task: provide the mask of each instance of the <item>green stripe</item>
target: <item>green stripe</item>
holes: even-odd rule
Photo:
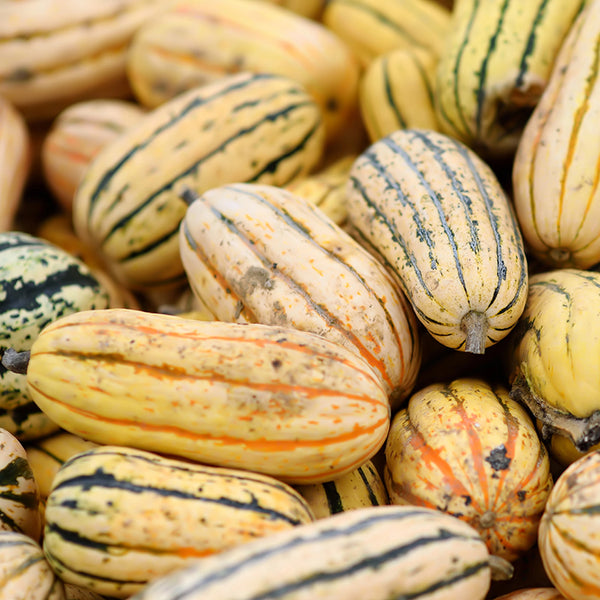
[[[358,472],[362,480],[367,491],[370,503],[374,506],[381,505],[377,498],[371,485],[365,473],[366,467],[370,472],[372,477],[379,477],[379,476],[375,469],[370,465],[359,467]]]
[[[400,129],[405,129],[407,125],[406,121],[403,117],[395,100],[390,79],[389,61],[387,55],[384,55],[382,62],[382,74],[384,85],[385,94],[388,105],[392,111]]]
[[[322,483],[322,487],[325,494],[330,514],[334,514],[339,513],[344,511],[344,507],[343,502],[341,498],[337,489],[336,483],[332,481]]]

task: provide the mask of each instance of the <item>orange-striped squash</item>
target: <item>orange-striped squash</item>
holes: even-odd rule
[[[412,395],[407,407],[394,415],[386,445],[385,480],[392,503],[419,505],[444,511],[464,520],[480,532],[491,554],[513,561],[535,545],[539,521],[552,485],[548,455],[527,413],[519,404],[509,398],[508,390],[499,385],[492,385],[481,379],[461,378],[448,383],[431,384]]]

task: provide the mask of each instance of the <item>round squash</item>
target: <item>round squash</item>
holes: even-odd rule
[[[512,562],[535,544],[538,525],[552,484],[548,455],[527,413],[517,402],[511,400],[506,389],[475,378],[461,378],[447,384],[431,384],[412,395],[406,408],[398,412],[393,419],[386,445],[385,480],[392,503],[419,505],[443,511],[464,520],[480,532],[491,553]]]

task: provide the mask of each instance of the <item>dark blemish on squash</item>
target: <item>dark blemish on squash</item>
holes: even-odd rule
[[[518,492],[517,490],[517,496],[519,500],[519,501],[523,502],[525,500],[527,491],[523,490],[519,490]]]
[[[7,77],[6,80],[10,82],[25,82],[29,81],[34,78],[34,74],[31,70],[26,67],[18,67],[11,72]]]
[[[466,507],[467,506],[471,505],[472,501],[472,497],[469,495],[464,495],[462,496],[465,502]]]
[[[276,360],[273,360],[271,364],[272,364],[273,368],[277,370],[278,369],[282,366],[282,361],[278,359],[274,359]]]
[[[507,452],[504,444],[502,444],[491,450],[490,455],[484,459],[486,460],[495,471],[505,470],[509,468],[511,460],[511,458],[506,455]]]
[[[251,266],[246,272],[243,277],[239,280],[238,285],[242,295],[250,295],[258,288],[269,290],[273,288],[274,282],[271,278],[269,271],[261,267]]]

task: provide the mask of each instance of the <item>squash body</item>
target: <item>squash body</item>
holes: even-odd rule
[[[118,99],[93,99],[72,104],[58,115],[44,139],[41,148],[41,159],[44,178],[54,196],[65,211],[70,213],[76,189],[90,163],[103,147],[139,120],[144,114],[144,110],[134,102]]]
[[[194,565],[152,582],[130,600],[249,600],[253,598],[277,598],[281,600],[307,600],[317,598],[345,598],[349,600],[384,600],[417,596],[425,600],[448,600],[463,597],[473,600],[483,600],[490,585],[489,555],[482,540],[470,526],[448,515],[418,507],[380,506],[344,512],[286,532],[278,533],[198,562]]]
[[[112,443],[190,458],[197,461],[266,473],[293,483],[310,483],[332,479],[363,464],[381,448],[389,427],[390,409],[386,393],[377,375],[359,355],[315,334],[277,326],[200,321],[125,309],[79,312],[48,325],[33,345],[26,379],[34,399],[46,413],[66,430],[98,443]]]
[[[233,184],[209,190],[191,202],[181,226],[180,251],[190,285],[202,302],[222,321],[252,322],[289,327],[318,334],[360,354],[380,376],[393,406],[397,406],[412,389],[420,361],[416,318],[392,279],[379,262],[321,212],[303,199],[278,187],[253,184]]]
[[[0,348],[28,351],[42,328],[61,316],[85,309],[105,308],[108,304],[107,293],[85,264],[65,251],[40,238],[16,231],[0,232]],[[0,425],[21,440],[33,439],[55,431],[58,427],[33,402],[27,390],[26,377],[9,371],[0,363]]]
[[[433,384],[412,395],[407,407],[394,416],[386,444],[385,480],[392,503],[420,505],[447,512],[466,521],[480,532],[491,554],[513,561],[535,545],[539,521],[552,484],[547,452],[537,435],[533,423],[520,405],[509,398],[507,390],[500,386],[491,386],[481,379],[462,378],[447,384]]]
[[[560,269],[531,276],[527,302],[521,318],[508,347],[508,374],[512,387],[511,394],[526,404],[550,435],[554,430],[571,439],[579,451],[585,451],[600,441],[600,374],[597,367],[600,350],[600,273],[575,269]]]
[[[348,191],[348,217],[352,235],[384,263],[395,276],[427,331],[441,344],[457,350],[479,353],[506,336],[515,324],[524,307],[527,295],[527,267],[522,239],[508,199],[490,167],[463,144],[443,134],[429,130],[398,130],[374,143],[358,157],[351,170]],[[471,326],[470,319],[479,324],[479,329]]]
[[[145,23],[135,35],[128,50],[127,67],[130,82],[139,101],[146,106],[156,107],[186,90],[212,82],[223,76],[241,71],[278,74],[300,83],[314,99],[322,112],[327,138],[331,141],[342,131],[357,103],[359,68],[356,58],[343,41],[325,26],[267,2],[240,0],[179,0],[170,9]]]
[[[311,522],[315,518],[303,498],[289,486],[273,478],[245,471],[206,466],[162,457],[156,454],[117,446],[101,446],[75,455],[62,466],[55,479],[46,506],[46,521],[43,548],[48,561],[63,580],[106,595],[124,598],[141,589],[149,581],[204,557],[276,532]]]
[[[45,558],[43,551],[38,543],[25,534],[13,531],[0,531],[0,600],[65,600],[64,585],[54,572]]]
[[[425,48],[437,56],[441,53],[446,35],[449,31],[450,21],[450,11],[433,0],[404,0],[400,2],[393,0],[330,0],[326,5],[322,18],[324,24],[344,40],[366,67],[374,58],[397,48]]]
[[[474,0],[459,0],[454,7],[448,34],[445,39],[437,68],[436,87],[436,111],[441,131],[466,143],[485,159],[506,158],[512,159],[525,125],[548,83],[554,61],[563,40],[585,0],[489,0],[484,3]]]
[[[371,506],[380,506],[388,504],[388,495],[382,478],[371,461],[368,461],[356,469],[336,479],[318,484],[302,485],[295,486],[296,490],[304,497],[316,518],[324,518],[340,512]]]
[[[548,500],[541,522],[538,536],[540,553],[545,569],[554,586],[569,600],[590,600],[598,598],[600,594],[600,512],[599,508],[600,488],[600,451],[590,453],[573,463],[561,473]]]
[[[74,199],[73,214],[76,233],[97,250],[117,279],[128,288],[144,290],[184,283],[185,278],[178,248],[178,230],[187,206],[177,195],[185,186],[201,193],[210,188],[232,182],[252,181],[276,185],[284,185],[310,171],[320,158],[324,144],[322,118],[318,106],[300,85],[288,78],[266,74],[238,73],[183,93],[149,112],[135,125],[104,148],[87,171]]]
[[[126,74],[126,49],[135,31],[147,19],[163,10],[169,4],[163,0],[108,0],[82,3],[77,0],[32,0],[25,2],[0,2],[0,95],[6,98],[30,121],[40,121],[53,118],[70,104],[90,98],[125,98],[131,93]]]
[[[496,598],[495,600],[566,600],[564,596],[557,590],[553,588],[527,588],[514,591]]]
[[[0,429],[0,530],[14,531],[25,534],[34,540],[39,541],[41,530],[41,524],[39,508],[40,495],[38,486],[36,481],[25,450],[16,437],[4,429]]]
[[[515,208],[524,237],[533,254],[545,264],[555,268],[571,268],[588,269],[600,261],[600,191],[597,181],[597,173],[600,154],[595,133],[600,125],[600,79],[598,75],[598,45],[600,41],[600,1],[589,1],[570,31],[555,62],[549,82],[523,132],[513,166],[513,183]]]

